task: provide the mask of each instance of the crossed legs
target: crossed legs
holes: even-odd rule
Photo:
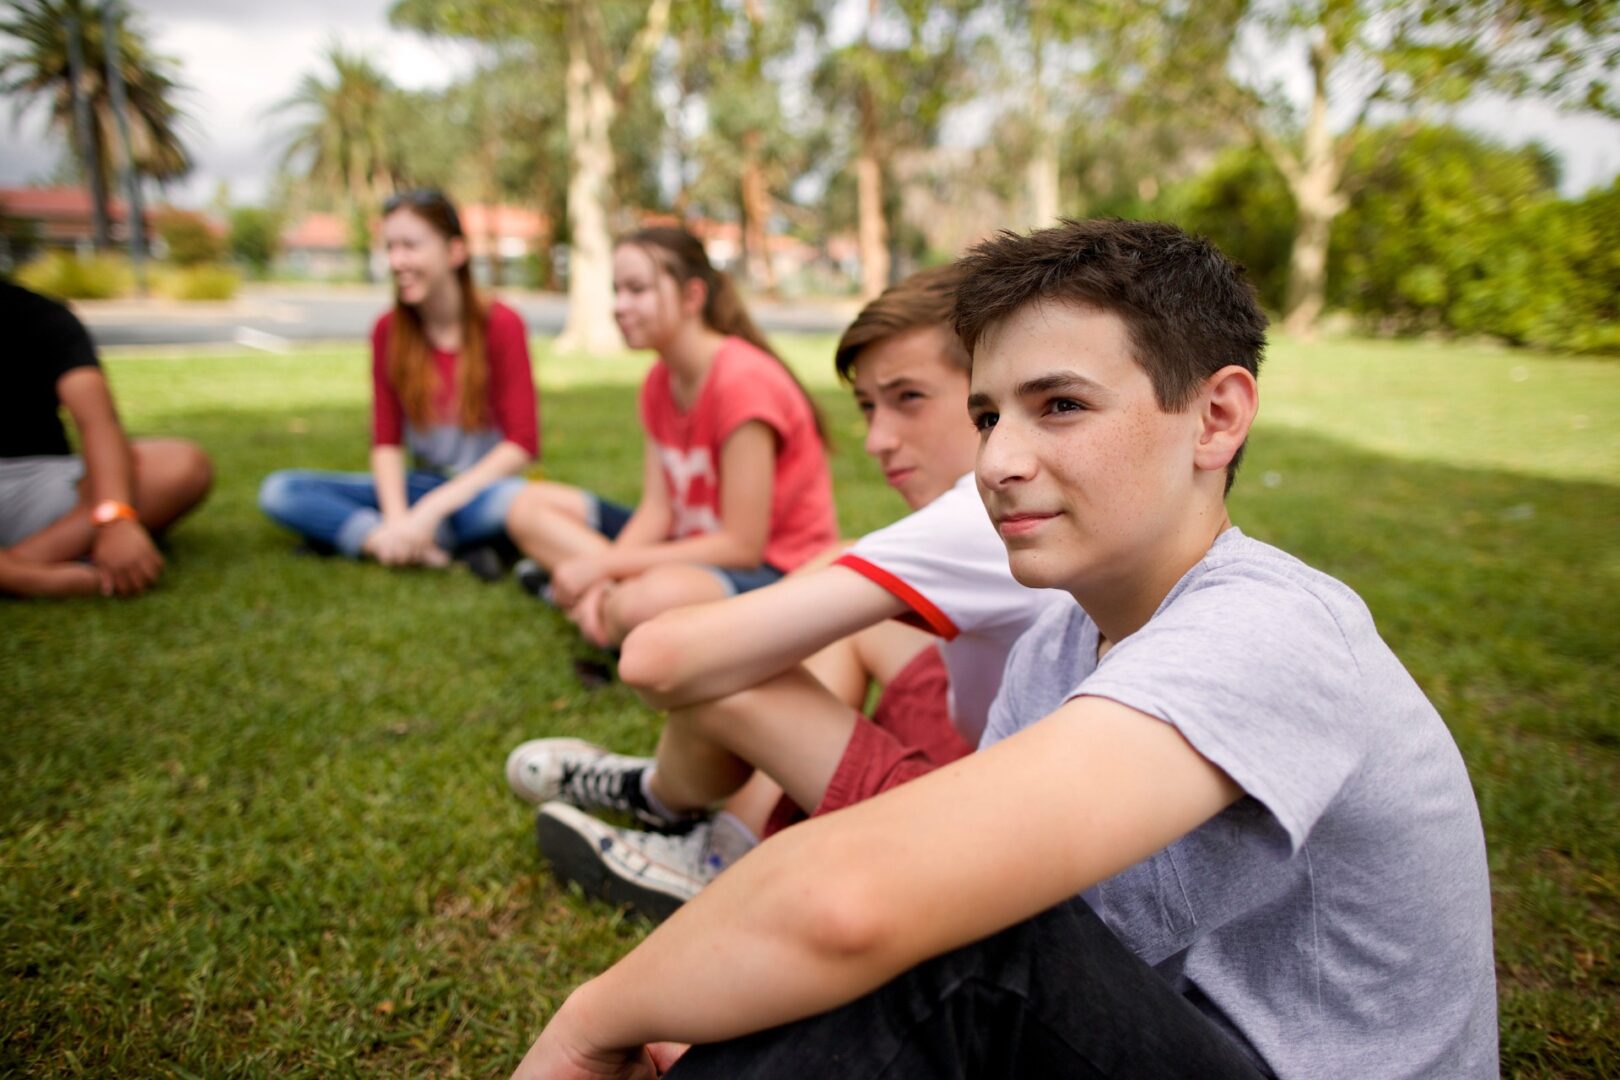
[[[91,499],[87,480],[80,483],[78,502],[69,512],[0,553],[0,589],[22,595],[87,595],[99,592],[101,583],[93,568],[77,562],[91,552],[96,526],[90,521]],[[197,444],[178,438],[134,439],[130,445],[133,480],[132,502],[144,527],[153,535],[168,527],[202,501],[211,486],[213,474],[210,460]]]
[[[507,532],[524,553],[550,571],[569,559],[604,552],[612,542],[598,530],[594,521],[595,496],[571,485],[542,481],[527,485],[514,499],[507,516]],[[711,571],[695,565],[672,564],[656,567],[614,586],[603,602],[602,629],[605,644],[617,647],[634,627],[664,611],[692,604],[725,599],[730,589]]]

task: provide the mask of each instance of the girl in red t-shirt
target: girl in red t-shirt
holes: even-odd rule
[[[577,487],[547,482],[530,484],[514,499],[507,520],[508,534],[532,559],[518,579],[563,607],[589,640],[616,646],[634,626],[669,608],[721,598],[768,584],[831,544],[837,534],[821,421],[805,391],[771,349],[748,315],[727,275],[712,267],[699,241],[683,229],[655,226],[621,239],[614,252],[615,317],[629,347],[656,351],[658,358],[642,386],[638,408],[645,437],[642,497],[633,511]]]
[[[370,474],[286,470],[270,475],[261,486],[260,505],[269,516],[320,548],[393,565],[444,566],[454,553],[466,555],[501,537],[508,508],[524,483],[518,474],[538,453],[536,401],[524,326],[516,312],[497,302],[484,303],[472,285],[466,240],[455,210],[442,193],[423,189],[396,196],[385,205],[382,233],[397,293],[394,308],[378,319],[373,332],[373,440]]]

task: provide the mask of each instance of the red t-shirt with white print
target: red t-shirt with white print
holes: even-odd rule
[[[640,398],[640,419],[658,454],[673,510],[670,540],[719,531],[722,481],[719,472],[721,449],[727,438],[745,423],[760,420],[777,435],[768,536],[762,561],[785,572],[798,566],[834,542],[837,531],[827,459],[809,403],[787,370],[768,354],[742,339],[730,337],[719,347],[691,411],[682,412],[674,401],[669,368],[660,359],[643,382]]]

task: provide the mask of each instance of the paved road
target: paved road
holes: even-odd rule
[[[233,343],[277,352],[299,341],[336,340],[359,341],[367,338],[375,318],[392,300],[385,287],[340,286],[329,288],[249,287],[235,300],[221,304],[182,304],[164,301],[114,301],[76,304],[76,308],[99,346],[220,344]],[[838,333],[853,314],[851,305],[834,301],[823,305],[758,303],[751,308],[764,330]],[[503,293],[502,300],[518,310],[532,333],[556,333],[562,329],[566,313],[566,298],[558,293]]]

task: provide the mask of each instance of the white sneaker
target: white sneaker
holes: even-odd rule
[[[710,821],[702,821],[678,837],[654,832],[615,828],[563,802],[548,802],[540,809],[536,824],[539,847],[559,879],[578,884],[587,896],[630,909],[655,922],[661,922],[704,887],[726,865],[726,860],[712,848],[714,828]]]
[[[654,759],[614,755],[606,749],[575,738],[550,738],[527,741],[514,749],[507,758],[505,772],[509,787],[520,797],[536,805],[558,799],[585,809],[612,810],[634,814],[640,819],[650,812],[640,790],[641,773]],[[667,823],[656,814],[648,826]]]

